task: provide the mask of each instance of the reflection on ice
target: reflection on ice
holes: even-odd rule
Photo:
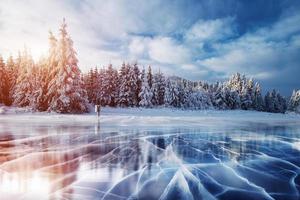
[[[255,124],[236,126],[219,127],[219,129],[168,129],[154,130],[119,129],[114,132],[102,129],[98,123],[94,126],[69,126],[65,125],[49,126],[29,125],[24,128],[20,127],[16,124],[1,124],[0,135],[0,189],[1,199],[130,199],[265,199],[274,199],[295,200],[299,199],[300,183],[300,150],[299,146],[300,130],[300,125],[273,126],[261,124]]]
[[[292,142],[292,147],[297,150],[300,151],[300,142],[294,142],[293,144]]]
[[[4,172],[0,174],[2,175],[0,179],[1,183],[0,187],[0,191],[5,197],[5,193],[10,194],[18,194],[27,193],[33,196],[41,198],[45,198],[45,197],[49,196],[50,190],[50,181],[47,177],[43,177],[43,175],[35,172],[29,176],[28,174],[14,173],[6,173]]]

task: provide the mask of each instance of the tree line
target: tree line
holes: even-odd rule
[[[153,73],[151,66],[141,68],[137,63],[132,64],[124,63],[118,68],[114,68],[111,64],[106,67],[90,69],[88,73],[82,74],[78,66],[78,62],[75,51],[73,47],[73,42],[66,29],[67,26],[64,20],[60,28],[58,38],[51,31],[49,34],[49,48],[48,55],[35,63],[26,49],[18,54],[17,58],[9,57],[5,63],[0,54],[0,104],[11,105],[19,107],[28,107],[37,111],[44,111],[62,113],[79,113],[88,112],[88,108],[90,104],[99,104],[103,106],[120,107],[171,107],[185,109],[237,109],[262,111],[280,113],[284,113],[288,110],[293,111],[300,112],[300,90],[294,91],[290,99],[288,100],[275,90],[270,91],[263,95],[259,83],[238,73],[234,74],[227,80],[223,82],[210,83],[203,81],[190,81],[179,77],[171,76],[166,76],[160,71]]]
[[[289,102],[278,92],[274,90],[267,92],[266,95],[262,95],[261,88],[258,82],[255,82],[244,75],[237,73],[231,76],[227,81],[221,82],[217,82],[212,84],[202,81],[191,81],[178,77],[165,77],[162,72],[152,73],[151,67],[140,69],[137,64],[127,64],[123,63],[119,71],[111,65],[99,69],[95,68],[91,70],[83,76],[84,87],[88,94],[88,99],[91,104],[99,104],[103,106],[122,107],[172,107],[186,109],[223,109],[221,110],[234,109],[253,110],[280,113],[284,113],[288,110],[297,111],[300,101],[300,89],[297,93],[295,90]]]
[[[59,35],[58,40],[50,31],[49,36],[49,44],[50,46],[48,56],[40,59],[37,63],[34,62],[31,56],[26,49],[22,52],[19,52],[18,56],[15,60],[11,55],[8,59],[6,63],[4,63],[3,59],[0,55],[0,103],[4,103],[6,105],[13,105],[19,107],[28,107],[38,111],[45,111],[63,113],[80,113],[88,111],[87,91],[83,88],[83,83],[81,77],[81,73],[77,65],[78,61],[76,57],[76,53],[73,47],[73,42],[66,30],[67,25],[64,20],[59,30]]]

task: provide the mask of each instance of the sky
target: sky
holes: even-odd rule
[[[137,62],[141,67],[151,65],[154,71],[160,70],[169,75],[176,75],[192,80],[206,80],[211,82],[224,80],[237,71],[259,81],[265,91],[274,88],[287,96],[295,89],[300,89],[300,1],[296,0],[221,0],[123,0],[63,0],[0,0],[0,53],[5,58],[10,55],[15,55],[26,46],[36,60],[40,57],[47,55],[49,31],[57,35],[59,27],[64,17],[68,25],[68,30],[74,42],[74,46],[77,52],[81,71],[86,72],[89,68],[107,66],[110,62],[117,68],[124,62]]]

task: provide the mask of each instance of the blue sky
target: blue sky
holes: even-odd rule
[[[4,56],[11,54],[15,55],[18,49],[22,49],[25,45],[29,48],[36,59],[47,52],[48,44],[48,31],[52,30],[56,34],[63,17],[67,20],[69,31],[73,39],[77,51],[81,69],[85,71],[90,67],[106,65],[110,62],[118,67],[123,61],[130,62],[138,61],[140,65],[152,65],[155,71],[159,69],[170,75],[178,75],[193,80],[201,79],[211,81],[222,80],[236,72],[244,73],[260,81],[264,89],[276,88],[285,95],[289,95],[293,88],[300,90],[300,1],[278,0],[246,0],[242,1],[226,0],[162,0],[140,1],[142,0],[88,1],[30,0],[26,1],[2,0],[0,4],[0,53]]]

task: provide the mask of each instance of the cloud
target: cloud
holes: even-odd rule
[[[128,46],[129,52],[129,53],[132,57],[136,59],[137,58],[143,58],[148,56],[148,50],[149,38],[139,37],[133,37],[131,41]]]
[[[154,39],[149,42],[149,57],[154,60],[162,63],[175,64],[182,64],[190,60],[190,56],[189,51],[188,49],[181,45],[176,44],[176,42],[170,38],[166,37],[159,37]]]
[[[262,81],[270,88],[276,86],[286,91],[288,87],[297,87],[300,83],[297,74],[300,74],[299,62],[300,48],[299,43],[300,29],[297,23],[300,19],[298,14],[282,18],[274,24],[268,27],[264,27],[252,32],[250,32],[235,40],[223,43],[217,43],[213,45],[215,50],[215,55],[198,61],[198,63],[213,71],[227,76],[238,71],[246,74]]]
[[[222,39],[223,40],[234,35],[234,18],[230,17],[226,17],[226,18],[210,20],[203,20],[201,19],[194,24],[187,32],[185,36],[187,40],[200,42],[209,40],[210,41],[214,41]]]
[[[180,44],[170,37],[163,37],[159,36],[154,38],[146,37],[134,37],[128,45],[129,53],[131,57],[138,58],[144,58],[158,63],[165,64],[169,64],[180,65],[190,61],[191,59],[191,55],[188,48],[184,45]]]
[[[79,65],[83,71],[87,71],[90,67],[107,65],[109,62],[118,67],[123,61],[128,62],[137,61],[142,65],[150,65],[172,75],[179,75],[191,79],[207,79],[212,81],[227,77],[232,73],[239,71],[260,79],[269,87],[279,87],[278,85],[287,85],[284,90],[288,91],[300,84],[296,74],[299,74],[300,22],[300,3],[288,0],[283,3],[274,4],[273,2],[256,0],[250,1],[240,1],[230,0],[223,2],[216,0],[205,1],[199,0],[157,0],[149,1],[137,0],[134,4],[127,0],[105,1],[73,1],[45,0],[41,1],[31,0],[24,1],[10,0],[1,0],[0,5],[0,54],[6,57],[10,54],[16,55],[18,50],[22,49],[24,44],[30,49],[35,59],[48,52],[48,30],[51,29],[56,35],[63,17],[67,19],[69,33],[74,41],[74,46],[78,53]]]

